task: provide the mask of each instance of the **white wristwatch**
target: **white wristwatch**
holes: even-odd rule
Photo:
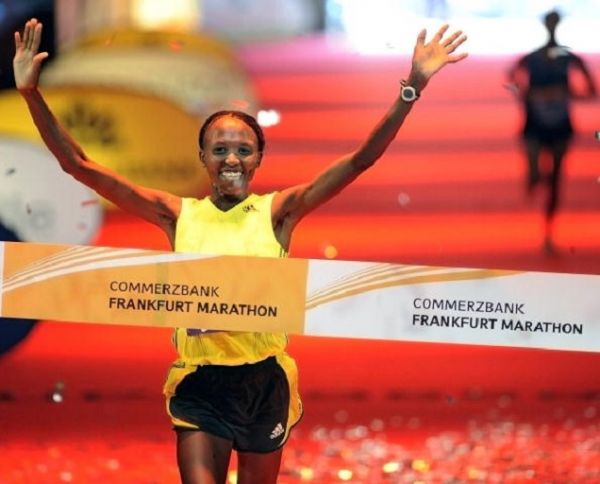
[[[401,80],[401,99],[407,103],[411,103],[418,99],[420,95],[418,94],[416,89],[412,86],[408,85],[406,80]]]

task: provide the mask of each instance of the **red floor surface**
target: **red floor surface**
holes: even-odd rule
[[[600,354],[468,346],[380,342],[295,337],[289,347],[299,363],[306,413],[287,446],[280,482],[500,482],[592,483],[600,481]],[[473,58],[440,74],[422,96],[394,145],[378,165],[334,201],[318,210],[298,227],[291,253],[298,257],[322,258],[326,247],[334,246],[340,259],[600,274],[600,147],[591,134],[600,128],[598,102],[577,105],[575,112],[579,135],[567,159],[561,208],[556,227],[557,254],[549,256],[541,250],[543,192],[527,199],[523,190],[523,162],[516,137],[520,112],[501,86],[509,58]],[[0,359],[0,483],[108,482],[131,483],[177,483],[173,440],[159,390],[173,354],[167,330],[42,322],[22,345]],[[356,147],[393,98],[408,67],[408,58],[365,58],[330,49],[320,40],[308,39],[287,45],[246,48],[241,54],[265,108],[279,109],[283,123],[267,130],[267,153],[254,187],[259,192],[306,181],[334,158]],[[158,230],[126,215],[109,213],[97,245],[167,248]],[[65,400],[53,404],[49,397],[57,388]],[[599,56],[588,59],[600,79]]]

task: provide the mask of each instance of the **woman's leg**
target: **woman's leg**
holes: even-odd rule
[[[238,452],[238,484],[276,484],[282,456],[282,447],[277,450],[269,453],[260,453]]]
[[[546,206],[546,214],[548,218],[552,218],[556,211],[559,203],[559,199],[561,184],[563,159],[568,149],[568,140],[561,140],[555,142],[552,147],[552,170],[548,181],[549,183],[549,195]]]
[[[182,484],[224,484],[227,478],[227,474],[233,442],[204,432],[193,430],[177,430],[177,458]]]
[[[539,161],[541,150],[541,144],[536,138],[525,138],[524,144],[525,146],[525,151],[527,162],[526,191],[530,194],[534,188],[538,183],[540,179],[540,172]]]
[[[553,239],[553,231],[554,221],[559,204],[563,164],[563,160],[568,148],[568,140],[560,140],[555,142],[551,148],[552,158],[552,167],[550,175],[548,179],[548,193],[545,211],[545,250],[552,254],[555,250]]]

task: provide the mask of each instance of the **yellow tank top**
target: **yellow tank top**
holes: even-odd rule
[[[271,206],[274,193],[260,196],[252,194],[239,204],[225,212],[217,208],[208,197],[201,200],[189,198],[182,199],[181,211],[177,221],[175,237],[175,251],[225,255],[240,255],[270,257],[287,257],[287,253],[277,240],[273,231],[271,216]],[[179,356],[179,360],[190,365],[204,365],[208,364],[233,365],[256,362],[283,352],[287,344],[287,335],[283,333],[233,332],[222,331],[206,332],[177,328],[173,337]],[[198,326],[202,328],[202,321],[198,321]]]

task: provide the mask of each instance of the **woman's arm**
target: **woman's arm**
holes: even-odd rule
[[[39,76],[42,62],[49,55],[45,52],[38,52],[42,33],[42,24],[35,19],[31,19],[26,23],[23,34],[15,32],[15,55],[13,64],[16,87],[26,102],[34,122],[45,144],[56,158],[63,170],[121,208],[163,228],[171,239],[174,226],[181,204],[180,198],[165,192],[137,186],[120,175],[105,167],[94,162],[87,157],[82,149],[60,125],[49,108],[38,88]]]
[[[354,152],[338,160],[318,175],[312,182],[287,189],[277,194],[273,203],[273,224],[280,241],[284,246],[288,245],[292,229],[302,217],[336,195],[379,159],[395,137],[413,106],[414,102],[406,102],[399,96],[394,102],[387,113],[375,127],[362,145]],[[419,94],[425,88],[432,76],[447,64],[459,62],[468,54],[452,54],[467,38],[459,31],[445,37],[448,26],[444,25],[434,36],[429,43],[425,43],[426,31],[422,30],[418,35],[412,58],[412,68],[405,84],[414,87]]]
[[[573,60],[573,64],[576,69],[580,71],[585,81],[586,85],[585,92],[578,96],[574,96],[583,99],[589,99],[597,97],[597,88],[593,77],[587,65],[580,56],[574,55]]]
[[[508,82],[504,87],[512,93],[515,97],[521,101],[525,99],[528,87],[528,78],[529,76],[526,67],[526,56],[522,56],[518,61],[511,65],[511,66],[507,73]]]

